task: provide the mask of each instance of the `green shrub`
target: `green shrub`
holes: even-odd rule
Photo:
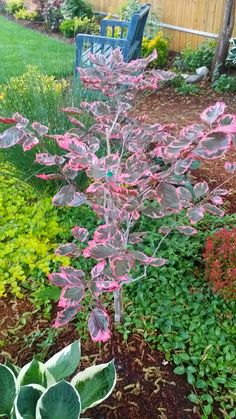
[[[85,0],[65,0],[65,1],[62,7],[62,13],[65,19],[71,19],[75,17],[81,17],[81,18],[85,17],[92,18],[93,16],[93,9],[91,4]]]
[[[158,251],[158,256],[169,260],[168,264],[159,269],[152,269],[148,278],[126,288],[126,297],[127,313],[124,319],[124,325],[118,328],[127,337],[131,333],[137,331],[142,332],[145,339],[155,348],[165,352],[166,359],[175,362],[175,374],[186,374],[188,381],[198,392],[197,396],[194,388],[189,398],[203,409],[203,417],[207,418],[211,414],[213,399],[225,413],[225,417],[235,417],[236,411],[235,397],[236,383],[235,377],[236,359],[236,350],[235,345],[236,331],[235,327],[236,317],[236,301],[226,302],[218,295],[211,292],[203,276],[204,272],[202,257],[202,252],[207,236],[225,226],[234,227],[236,222],[236,214],[222,218],[207,216],[198,226],[198,234],[192,237],[188,237],[174,233],[166,238]],[[147,232],[146,237],[140,249],[151,256],[160,238],[159,227],[163,225],[163,221],[153,220],[148,222],[143,219],[139,230]],[[176,222],[176,218],[172,216],[165,220],[165,226],[172,226]]]
[[[143,38],[142,47],[142,55],[145,57],[149,56],[153,51],[155,49],[156,49],[158,54],[158,58],[152,62],[152,65],[156,67],[163,67],[166,65],[168,56],[169,46],[169,40],[162,34],[164,33],[160,31],[159,30],[153,39],[149,39],[145,37]]]
[[[17,12],[23,8],[24,8],[24,1],[22,0],[6,0],[5,5],[5,9],[9,14],[13,15]]]
[[[219,78],[214,81],[212,87],[219,93],[232,92],[236,92],[236,77],[224,74],[221,74]]]
[[[99,25],[95,22],[94,18],[90,19],[88,17],[80,18],[76,17],[72,19],[66,19],[60,23],[60,30],[64,35],[66,37],[72,37],[76,35],[78,33],[84,33],[88,34],[99,33]]]
[[[182,80],[179,85],[175,88],[176,92],[181,95],[190,95],[199,94],[201,90],[199,86],[195,84],[188,83],[184,80]]]
[[[213,58],[215,53],[216,45],[216,41],[205,41],[198,49],[194,50],[188,45],[174,61],[174,66],[180,71],[194,71],[198,68],[204,66],[210,68],[212,63]]]
[[[30,11],[24,8],[19,9],[14,15],[14,17],[18,20],[27,20],[34,21],[38,19],[38,12],[36,11]]]
[[[43,281],[36,280],[41,274],[46,281],[46,274],[50,271],[52,264],[60,262],[66,265],[70,263],[67,257],[56,256],[53,250],[57,247],[58,235],[63,232],[63,228],[59,223],[56,209],[52,207],[50,198],[38,198],[37,194],[33,191],[31,187],[17,179],[17,172],[9,165],[0,164],[0,182],[1,186],[0,191],[0,297],[4,297],[9,293],[14,296],[19,298],[23,298],[25,287],[29,288],[30,293],[43,286]]]

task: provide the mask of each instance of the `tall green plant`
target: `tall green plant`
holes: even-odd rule
[[[76,17],[81,17],[81,18],[85,17],[92,18],[93,16],[93,8],[91,4],[85,0],[65,0],[65,1],[62,7],[62,13],[64,17],[64,18],[68,18],[70,19]]]

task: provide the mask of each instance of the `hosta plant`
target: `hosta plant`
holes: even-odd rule
[[[5,365],[0,363],[0,385],[1,389],[0,408],[0,416],[4,416],[10,419],[24,419],[28,418],[45,419],[55,419],[62,418],[79,419],[81,413],[105,400],[113,391],[116,381],[116,373],[113,361],[105,364],[95,365],[87,368],[83,371],[79,372],[69,381],[64,380],[74,374],[80,362],[81,351],[80,346],[80,341],[76,341],[57,353],[44,364],[34,359],[22,368],[16,366],[8,363]]]
[[[118,49],[113,52],[108,61],[103,55],[95,54],[90,56],[94,67],[79,70],[81,82],[88,88],[100,91],[107,100],[90,103],[81,103],[80,108],[70,108],[64,109],[74,127],[63,135],[49,135],[47,127],[35,122],[30,129],[27,119],[18,114],[9,119],[3,118],[2,122],[15,125],[4,132],[0,137],[0,147],[5,148],[21,144],[26,152],[37,144],[44,145],[48,138],[54,139],[65,154],[53,155],[43,152],[37,154],[36,163],[55,169],[51,174],[42,173],[37,176],[45,180],[60,179],[64,184],[53,198],[53,205],[75,207],[86,205],[93,209],[101,223],[93,234],[78,224],[72,230],[73,242],[60,245],[55,253],[76,258],[82,257],[95,259],[96,263],[89,274],[71,267],[62,267],[59,272],[49,275],[50,281],[62,289],[55,326],[64,325],[82,309],[85,293],[91,296],[91,310],[88,320],[90,335],[94,341],[105,341],[110,338],[109,316],[102,302],[102,293],[114,293],[115,322],[122,319],[122,286],[146,277],[148,266],[160,267],[168,262],[157,255],[162,242],[174,228],[186,235],[194,235],[197,231],[194,225],[208,213],[223,216],[222,203],[227,190],[219,187],[211,191],[205,181],[192,185],[187,172],[195,167],[198,159],[215,159],[222,156],[235,146],[236,116],[225,113],[226,104],[219,102],[203,111],[200,117],[200,123],[193,124],[177,132],[175,125],[148,124],[146,117],[131,113],[131,104],[136,102],[140,93],[157,89],[160,83],[174,76],[168,72],[154,70],[144,71],[151,60],[156,59],[156,53],[145,59],[141,59],[128,63],[123,62],[122,53]],[[146,232],[138,230],[137,223],[141,216],[164,219],[167,215],[176,214],[184,209],[187,213],[191,225],[176,225],[172,228],[165,226],[164,220],[161,230],[163,237],[151,255],[136,250],[136,244],[141,243]],[[91,183],[83,194],[76,189],[76,178],[81,171],[85,171]],[[79,118],[86,111],[94,117],[94,123],[87,132]],[[144,268],[140,274],[140,265]]]

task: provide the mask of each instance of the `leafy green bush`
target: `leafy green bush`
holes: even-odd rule
[[[223,73],[220,77],[213,82],[213,88],[219,93],[232,92],[236,92],[236,77],[224,74]]]
[[[142,5],[139,0],[125,0],[123,4],[121,6],[119,13],[119,18],[122,20],[130,20],[133,14],[139,10]],[[154,38],[159,29],[159,20],[157,16],[153,13],[149,13],[149,14],[145,28],[144,33],[145,37],[149,39]]]
[[[74,374],[80,362],[81,352],[80,341],[76,341],[57,353],[44,364],[34,359],[32,361],[21,368],[15,365],[9,363],[0,365],[1,398],[0,415],[10,419],[17,418],[31,418],[36,417],[39,419],[47,418],[54,419],[62,418],[79,419],[81,413],[105,400],[112,392],[116,383],[116,372],[113,360],[105,364],[95,365],[87,368],[83,371],[76,374],[70,382],[64,380]]]
[[[13,15],[24,7],[24,1],[22,0],[6,0],[5,5],[5,9],[9,14]]]
[[[60,30],[64,35],[66,37],[72,37],[76,35],[78,33],[83,33],[90,34],[99,33],[99,26],[94,19],[95,18],[89,19],[88,17],[80,18],[76,17],[72,19],[66,19],[60,23]]]
[[[37,194],[33,191],[31,187],[17,179],[17,173],[11,166],[2,164],[0,166],[0,182],[1,186],[0,191],[0,297],[6,296],[8,292],[19,298],[23,298],[25,287],[29,288],[31,292],[41,287],[42,281],[36,281],[41,273],[44,278],[51,268],[51,265],[60,262],[68,266],[70,260],[66,257],[62,257],[54,255],[54,250],[57,246],[58,236],[63,231],[63,227],[59,225],[57,211],[52,207],[50,198],[38,198]]]
[[[75,17],[79,17],[81,18],[85,17],[92,18],[93,16],[93,8],[91,4],[85,0],[65,0],[65,1],[62,6],[62,13],[65,19],[71,19]]]
[[[194,71],[198,68],[204,66],[210,68],[212,63],[213,58],[215,53],[216,45],[216,41],[207,41],[201,44],[199,48],[195,50],[188,45],[175,60],[173,65],[180,71]]]
[[[166,65],[168,56],[169,46],[169,41],[163,34],[163,32],[160,31],[159,30],[152,40],[145,37],[143,38],[142,47],[142,55],[145,57],[149,56],[153,51],[155,49],[156,49],[158,54],[158,58],[152,62],[152,66],[159,67],[163,67]]]
[[[198,225],[198,235],[191,237],[186,237],[175,234],[171,234],[162,244],[158,252],[159,256],[170,260],[168,264],[158,270],[153,269],[148,278],[126,288],[127,312],[124,321],[124,326],[119,328],[126,337],[133,331],[143,331],[144,338],[154,347],[165,352],[166,359],[174,361],[176,374],[186,374],[189,383],[195,386],[200,395],[192,392],[189,398],[200,405],[206,418],[211,413],[213,400],[218,403],[226,417],[235,417],[236,412],[235,396],[236,382],[235,378],[236,358],[235,340],[236,336],[235,322],[236,318],[236,301],[226,302],[218,295],[210,291],[203,276],[202,251],[207,236],[225,226],[234,226],[236,221],[236,215],[220,218],[208,216]],[[141,250],[151,255],[160,237],[158,230],[163,221],[156,221],[148,222],[141,220],[140,231],[147,231],[146,239]],[[173,216],[164,221],[166,226],[173,226],[176,220]]]
[[[30,11],[25,8],[20,8],[14,15],[14,17],[18,20],[27,20],[34,21],[38,19],[38,15],[39,16],[37,11]]]
[[[231,44],[228,55],[227,59],[227,63],[230,65],[235,66],[236,64],[236,38],[233,38],[231,42]]]

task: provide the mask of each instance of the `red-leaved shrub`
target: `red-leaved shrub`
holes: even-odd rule
[[[219,291],[226,299],[235,299],[236,295],[236,227],[230,231],[224,228],[215,233],[214,235],[207,238],[203,255],[205,264],[205,277],[212,285],[213,292]]]

